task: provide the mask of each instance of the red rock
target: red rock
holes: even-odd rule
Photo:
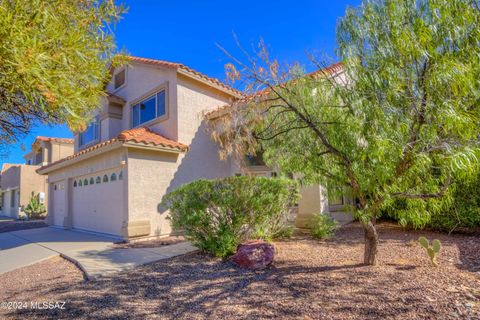
[[[263,269],[269,266],[273,262],[274,258],[274,246],[271,244],[264,241],[258,240],[252,240],[241,244],[237,247],[237,251],[235,255],[231,259],[234,263],[243,268],[255,270]]]

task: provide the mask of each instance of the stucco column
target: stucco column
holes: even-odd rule
[[[45,220],[45,222],[49,225],[53,225],[53,217],[52,212],[53,214],[53,202],[47,200],[47,216]],[[53,184],[49,182],[48,177],[46,180],[47,188],[48,192],[46,193],[49,195],[53,194]]]
[[[317,214],[322,214],[328,211],[328,203],[326,189],[320,185],[316,184],[311,186],[303,187],[300,190],[300,198],[297,217],[295,221],[295,226],[299,228],[309,228],[312,218]]]
[[[68,178],[64,180],[65,186],[65,212],[64,223],[64,227],[70,229],[73,227],[73,215],[72,204],[73,180],[70,178]]]

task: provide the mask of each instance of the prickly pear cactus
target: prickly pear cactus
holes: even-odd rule
[[[438,266],[437,258],[438,254],[439,253],[441,248],[441,244],[439,240],[437,239],[436,239],[432,241],[432,245],[430,245],[429,240],[424,237],[420,237],[418,240],[419,244],[425,249],[428,255],[433,266]]]

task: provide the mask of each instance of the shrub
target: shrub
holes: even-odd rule
[[[312,236],[318,239],[324,239],[332,237],[335,233],[339,226],[337,221],[327,215],[323,214],[316,214],[313,219],[312,224],[311,232]]]
[[[45,217],[46,209],[44,205],[39,201],[39,195],[32,192],[29,203],[24,207],[22,209],[23,212],[27,215],[28,219],[38,219],[43,218]]]
[[[403,226],[411,226],[417,229],[421,229],[427,227],[435,230],[449,232],[458,230],[465,231],[476,231],[480,226],[480,168],[476,168],[473,172],[466,172],[462,174],[458,174],[454,177],[454,181],[442,199],[434,199],[427,201],[400,199],[396,199],[384,207],[383,215],[396,221]]]
[[[456,230],[469,231],[474,231],[480,228],[480,169],[473,174],[468,174],[461,177],[457,177],[456,181],[450,188],[446,197],[433,203],[431,213],[431,218],[427,226],[436,230],[451,232]]]
[[[238,244],[248,239],[270,239],[285,233],[289,209],[298,199],[298,184],[292,180],[280,178],[273,179],[257,177],[257,178],[241,176],[242,177],[231,177],[215,180],[198,180],[182,186],[168,194],[162,199],[162,204],[170,210],[170,220],[174,229],[184,231],[186,238],[199,248],[216,256],[224,258],[234,253]]]

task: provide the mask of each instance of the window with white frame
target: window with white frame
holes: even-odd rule
[[[89,144],[99,139],[99,118],[97,115],[88,126],[85,131],[81,132],[79,135],[79,142],[80,146],[88,145]]]
[[[131,120],[132,122],[132,127],[135,127],[141,124],[162,116],[166,114],[165,105],[165,89],[160,91],[132,106],[131,110],[132,114]]]

